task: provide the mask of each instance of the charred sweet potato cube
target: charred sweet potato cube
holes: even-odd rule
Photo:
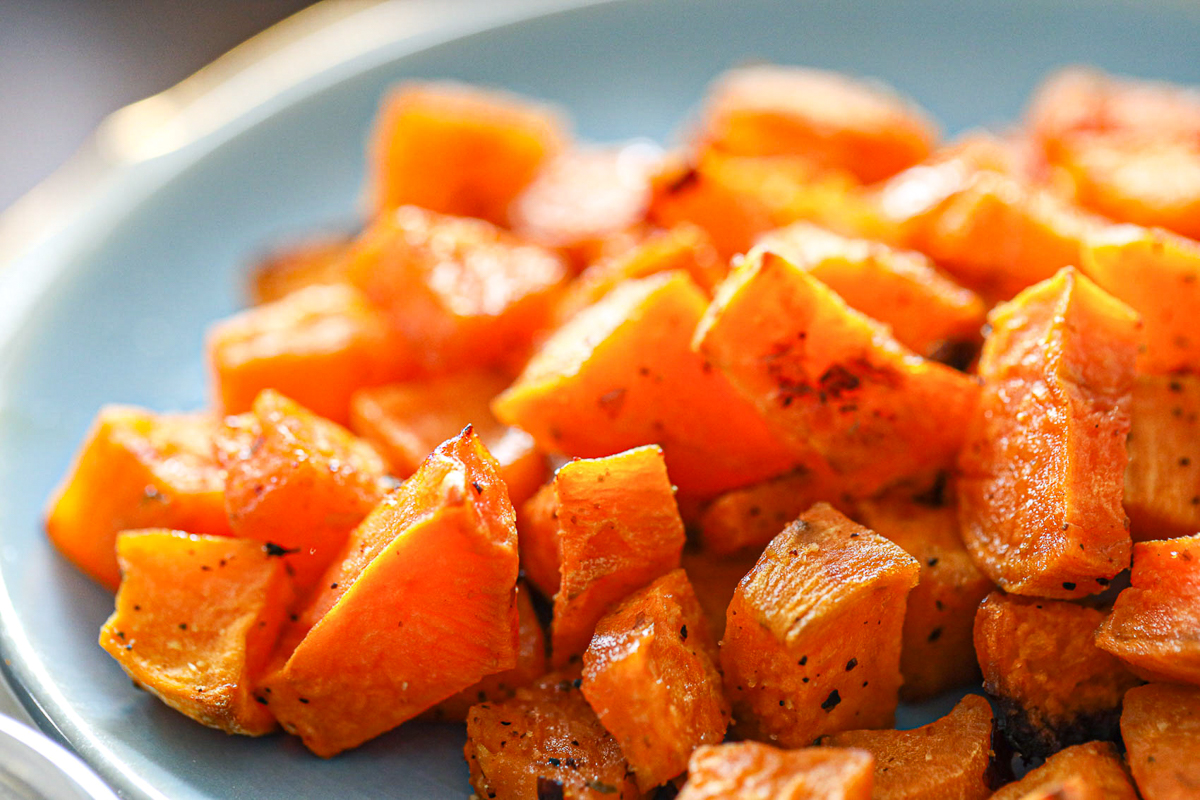
[[[1114,657],[1097,647],[1093,638],[1105,615],[1104,611],[1063,601],[1020,597],[994,592],[979,606],[974,633],[978,661],[983,671],[985,690],[996,699],[1001,713],[999,726],[1015,749],[1027,758],[1044,757],[1067,746],[1094,740],[1116,739],[1122,699],[1127,690],[1141,682]]]
[[[326,758],[381,734],[490,675],[516,667],[519,644],[519,619],[515,601],[518,560],[514,513],[493,459],[469,428],[437,448],[417,473],[382,501],[354,532],[323,578],[325,584],[295,625],[299,643],[282,664],[268,673],[262,689],[283,729],[301,736],[307,748]]]
[[[729,722],[729,708],[716,664],[718,650],[694,591],[684,571],[677,568],[626,599],[600,620],[583,659],[582,692],[606,729],[617,740],[636,777],[638,788],[645,792],[685,772],[691,753],[700,745],[720,743]]]
[[[342,424],[347,422],[351,395],[358,389],[394,380],[412,371],[411,358],[403,343],[390,336],[382,316],[352,286],[310,286],[271,303],[245,310],[211,326],[205,340],[216,408],[224,415],[247,412],[260,391],[273,387],[318,414]]]
[[[661,450],[656,446],[644,446],[604,458],[575,460],[561,467],[554,479],[560,582],[554,601],[551,635],[553,663],[560,667],[585,652],[597,623],[614,604],[678,566],[685,536]]]
[[[345,283],[344,257],[352,240],[348,236],[325,234],[312,236],[288,243],[269,252],[252,266],[249,284],[249,295],[254,304],[274,302],[300,289],[316,285],[333,285]]]
[[[52,496],[46,511],[46,531],[58,550],[87,575],[114,592],[121,581],[116,549],[117,534],[124,529],[157,527],[220,535],[231,533],[225,513],[224,474],[212,455],[212,441],[219,422],[208,414],[159,414],[134,407],[110,405],[100,409],[69,469]]]
[[[564,252],[575,266],[581,268],[594,260],[603,249],[606,240],[635,226],[644,218],[650,199],[650,177],[662,156],[656,147],[636,143],[621,147],[571,149],[547,162],[535,178],[508,207],[508,225],[516,234],[532,242]]]
[[[485,676],[477,683],[442,702],[430,710],[430,718],[460,721],[466,720],[471,706],[481,703],[498,702],[512,697],[518,689],[532,684],[546,674],[546,652],[544,632],[531,600],[528,587],[518,582],[516,600],[519,623],[518,648],[515,668]]]
[[[925,255],[916,252],[895,249],[879,242],[844,237],[806,222],[800,222],[763,235],[755,246],[775,253],[808,272],[835,292],[851,307],[889,326],[896,340],[916,353],[929,357],[953,345],[972,345],[980,338],[986,310],[979,296],[943,275]]]
[[[873,795],[873,757],[865,751],[835,748],[807,748],[796,750],[781,750],[755,741],[701,746],[689,761],[688,779],[678,796],[679,800],[761,800],[766,797],[775,800],[869,800]]]
[[[220,466],[226,471],[225,506],[234,535],[260,541],[279,551],[302,599],[310,594],[351,532],[395,484],[376,450],[340,426],[318,416],[270,388],[255,398],[252,414],[227,418],[218,435],[216,450]]]
[[[1195,322],[1200,312],[1200,243],[1165,231],[1129,226],[1111,226],[1088,238],[1081,267],[1099,286],[1130,306],[1143,317],[1145,332],[1145,346],[1138,358],[1139,372],[1162,373],[1200,370],[1200,337]]]
[[[993,721],[991,708],[985,699],[976,695],[966,695],[947,716],[919,728],[908,730],[857,730],[833,734],[820,739],[820,745],[865,750],[874,756],[874,791],[872,797],[876,800],[901,800],[942,797],[960,800],[985,800],[992,794],[987,775],[991,766]]]
[[[1072,269],[1066,269],[990,312],[991,329],[978,366],[985,383],[981,403],[959,462],[958,496],[963,539],[978,567],[1007,592],[1064,599],[1098,593],[1129,563],[1131,542],[1121,501],[1139,325],[1136,313]]]
[[[869,83],[832,72],[796,67],[764,65],[734,69],[724,73],[710,90],[700,136],[702,144],[730,153],[750,156],[801,155],[825,166],[848,169],[865,183],[877,181],[924,160],[938,140],[937,126],[912,102],[873,81]]]
[[[554,301],[568,272],[564,259],[551,250],[528,243],[483,220],[439,214],[416,206],[403,206],[377,218],[358,238],[347,256],[347,278],[381,309],[394,335],[411,349],[422,371],[444,373],[479,367],[520,365],[535,334],[549,323]]]
[[[855,519],[902,548],[921,565],[918,585],[908,594],[900,666],[904,682],[899,695],[908,701],[926,699],[977,680],[978,672],[973,636],[976,608],[994,586],[971,561],[959,534],[956,500],[939,483],[934,490],[915,497],[911,491],[893,490],[880,497],[856,503]]]
[[[490,411],[490,401],[511,382],[503,373],[480,370],[366,389],[355,394],[351,402],[351,428],[374,446],[386,459],[393,473],[402,479],[410,476],[439,443],[457,434],[469,423],[497,462],[514,506],[521,504],[535,492],[546,476],[546,463],[528,433],[499,423]]]
[[[1182,374],[1169,376],[1138,375],[1133,389],[1130,433],[1127,441],[1128,461],[1125,474],[1124,507],[1130,519],[1131,536],[1135,542],[1184,536],[1200,531],[1200,377]]]
[[[884,538],[848,519],[826,504],[817,504],[771,541],[754,568],[742,579],[729,606],[721,653],[726,691],[732,701],[738,735],[791,747],[807,745],[820,735],[844,730],[887,727],[892,725],[900,680],[899,664],[905,596],[918,582],[919,567],[913,558]]]
[[[1200,740],[1200,689],[1166,684],[1152,684],[1132,689],[1126,694],[1121,720],[1121,732],[1127,751],[1127,762],[1143,800],[1184,800],[1194,796],[1200,784],[1200,759],[1197,752],[1197,744]]]
[[[799,458],[815,448],[852,493],[865,495],[903,478],[939,470],[952,464],[963,441],[979,390],[975,379],[944,365],[920,359],[897,343],[886,329],[850,307],[838,295],[807,272],[768,250],[747,257],[722,284],[695,332],[694,344],[758,409]]]
[[[563,149],[567,136],[565,124],[554,110],[523,98],[451,82],[409,83],[398,85],[383,102],[373,132],[369,155],[372,211],[378,215],[404,205],[417,205],[437,212],[483,218],[500,225],[505,221],[509,205],[532,180],[547,161]]]
[[[463,751],[470,768],[471,784],[478,796],[502,800],[522,798],[577,798],[581,800],[636,800],[641,797],[618,743],[607,733],[579,690],[580,680],[577,672],[550,674],[531,687],[518,690],[513,698],[499,702],[487,702],[471,707],[467,720],[467,743]]]
[[[721,639],[725,630],[727,609],[739,582],[755,566],[759,552],[748,555],[741,553],[730,555],[721,555],[705,551],[684,550],[681,562],[700,604],[710,629],[717,640]]]
[[[1021,780],[1008,784],[992,795],[990,800],[1023,800],[1038,791],[1059,790],[1064,783],[1078,781],[1086,791],[1080,800],[1137,800],[1137,793],[1131,783],[1125,766],[1112,743],[1095,741],[1066,748],[1050,756],[1042,765],[1026,774]]]
[[[593,458],[649,443],[661,444],[672,481],[682,494],[704,497],[786,472],[796,460],[778,441],[751,404],[743,400],[723,376],[689,348],[691,336],[708,300],[685,273],[671,272],[625,282],[552,334],[526,366],[521,377],[492,403],[498,420],[528,430],[544,451]]]
[[[161,529],[122,532],[116,543],[123,576],[114,611],[100,632],[100,645],[113,656],[138,686],[154,694],[167,705],[205,725],[231,733],[258,736],[277,727],[265,697],[252,690],[271,654],[292,599],[292,587],[281,562],[267,551],[259,541],[200,535]]]
[[[1109,616],[1103,623],[1096,635],[1097,645],[1121,659],[1133,672],[1147,680],[1200,684],[1200,639],[1196,633],[1200,628],[1200,534],[1170,540],[1142,542],[1134,546],[1131,586],[1120,593]]]

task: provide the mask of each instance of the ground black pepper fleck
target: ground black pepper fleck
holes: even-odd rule
[[[828,712],[840,704],[841,700],[840,696],[837,690],[835,688],[829,695],[825,701],[821,705],[822,709]]]

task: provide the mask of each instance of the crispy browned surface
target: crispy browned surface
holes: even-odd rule
[[[680,800],[867,800],[872,797],[872,757],[864,751],[835,748],[808,748],[797,750],[782,750],[753,741],[700,747],[689,762],[688,781],[679,795]]]
[[[470,768],[472,786],[478,796],[502,800],[527,800],[544,797],[561,797],[576,800],[636,800],[641,796],[617,742],[608,734],[580,692],[577,672],[550,674],[531,687],[518,690],[513,698],[497,703],[484,703],[471,707],[467,720],[467,742],[463,752]]]
[[[940,798],[959,800],[986,800],[991,794],[988,778],[992,755],[992,712],[987,700],[977,695],[968,695],[945,717],[922,727],[906,731],[872,730],[849,731],[821,737],[820,745],[865,750],[874,756],[875,787],[872,796],[874,800],[934,800]]]
[[[1122,499],[1138,328],[1137,315],[1071,268],[993,310],[989,317],[992,327],[978,366],[985,388],[967,445],[960,456],[959,506],[963,540],[979,568],[1007,592],[1068,599],[1100,592],[1129,562],[1131,544]]]
[[[1016,750],[1028,757],[1043,757],[1070,745],[1098,739],[1116,739],[1123,694],[1141,682],[1117,659],[1097,647],[1092,639],[1106,612],[1063,601],[1028,598],[994,592],[980,606],[975,622],[975,644],[987,692],[998,699],[1001,709],[1000,726]]]
[[[1121,731],[1127,751],[1127,761],[1143,800],[1186,800],[1200,795],[1200,688],[1164,684],[1151,684],[1130,690],[1126,695],[1121,720]]]
[[[717,648],[695,594],[683,570],[676,569],[631,596],[601,619],[583,659],[583,694],[603,724],[620,745],[642,791],[649,790],[684,772],[695,747],[721,742],[729,721],[729,709],[716,665]]]
[[[905,597],[918,581],[919,567],[914,559],[888,540],[854,523],[826,504],[817,504],[775,538],[737,588],[729,608],[721,655],[726,691],[733,703],[738,734],[791,747],[808,745],[819,735],[843,730],[886,727],[892,724],[900,680],[899,665]]]
[[[256,304],[276,301],[295,291],[309,286],[345,283],[344,256],[351,239],[343,235],[313,235],[287,244],[271,251],[255,263],[250,276],[250,300]]]
[[[100,632],[100,643],[140,687],[153,693],[171,707],[205,725],[232,733],[261,736],[277,726],[263,696],[254,694],[254,686],[272,651],[292,599],[292,586],[279,559],[271,556],[258,541],[159,530],[126,531],[116,540],[123,576],[114,612]]]
[[[1131,586],[1120,593],[1109,616],[1098,631],[1096,641],[1100,647],[1117,656],[1137,674],[1148,680],[1200,684],[1200,579],[1200,534],[1170,540],[1142,542],[1134,546]]]
[[[1200,377],[1192,375],[1155,376],[1139,375],[1134,386],[1132,404],[1132,424],[1127,444],[1129,458],[1125,473],[1124,506],[1131,522],[1131,536],[1135,542],[1184,536],[1200,531]]]
[[[1084,791],[1077,800],[1137,800],[1137,794],[1130,780],[1125,766],[1113,745],[1107,742],[1091,742],[1066,748],[1048,758],[1045,763],[1016,782],[1008,784],[991,796],[990,800],[1026,800],[1028,795],[1039,797],[1035,792],[1043,792],[1054,798],[1053,791],[1059,791],[1064,782],[1073,782]]]

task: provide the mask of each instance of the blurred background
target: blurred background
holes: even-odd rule
[[[168,88],[231,48],[278,21],[311,4],[314,0],[204,0],[195,3],[178,0],[0,0],[0,212],[6,208],[70,157],[103,118],[117,108]]]

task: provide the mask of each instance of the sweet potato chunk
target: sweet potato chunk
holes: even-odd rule
[[[855,519],[902,548],[921,565],[918,585],[908,594],[900,666],[904,682],[899,695],[906,700],[926,699],[971,682],[979,676],[973,639],[976,608],[994,585],[973,564],[959,534],[956,500],[940,483],[930,491],[915,497],[911,491],[893,490],[880,497],[856,503]]]
[[[896,341],[927,358],[954,345],[970,345],[980,338],[986,310],[979,296],[955,283],[938,271],[927,257],[919,253],[895,249],[878,242],[843,237],[804,221],[764,234],[755,246],[779,254],[790,263],[807,271],[843,298],[849,306],[889,326]]]
[[[783,750],[753,741],[700,747],[689,761],[688,780],[678,796],[679,800],[814,800],[867,800],[872,797],[873,775],[872,770],[873,758],[865,751],[834,748],[808,748],[797,750]]]
[[[685,550],[681,560],[682,565],[692,585],[714,638],[720,641],[725,630],[727,609],[740,580],[755,566],[759,553],[726,555]]]
[[[563,666],[586,650],[597,623],[613,604],[678,566],[685,535],[660,447],[645,446],[604,458],[576,460],[561,467],[554,480],[560,584],[555,596],[551,637],[554,665]]]
[[[582,692],[602,723],[620,745],[642,791],[648,791],[685,771],[692,752],[700,745],[721,742],[729,721],[729,709],[716,665],[718,650],[695,594],[683,570],[674,570],[626,599],[599,621],[583,660]]]
[[[1131,543],[1121,502],[1138,332],[1137,314],[1072,269],[1067,269],[990,312],[991,329],[978,366],[986,387],[967,444],[960,457],[959,505],[963,539],[978,567],[1008,592],[1056,598],[1078,597],[1102,591],[1108,581],[1128,565]]]
[[[492,403],[499,420],[529,431],[544,450],[585,457],[602,456],[648,443],[661,444],[671,478],[684,495],[708,496],[785,472],[795,463],[751,405],[740,398],[726,379],[689,348],[691,336],[707,302],[705,296],[684,273],[670,272],[625,282],[553,334],[527,365],[519,380]]]
[[[386,473],[384,462],[373,448],[333,422],[318,416],[269,388],[255,398],[252,415],[228,418],[219,433],[216,449],[219,463],[226,472],[225,506],[234,535],[264,542],[281,553],[288,572],[293,576],[299,597],[307,597],[350,533],[396,483]]]
[[[926,158],[939,137],[935,124],[911,102],[876,83],[868,83],[831,72],[805,68],[765,65],[733,69],[721,76],[710,91],[701,133],[701,143],[733,154],[750,156],[801,155],[826,166],[848,169],[866,184],[883,179]]]
[[[409,203],[443,213],[482,218],[500,224],[504,222],[509,204],[535,177],[545,162],[561,150],[567,137],[564,124],[555,111],[522,98],[450,82],[412,83],[400,84],[382,103],[370,146],[371,203],[376,215]]]
[[[322,416],[343,424],[347,422],[351,394],[361,388],[397,379],[412,371],[411,356],[403,344],[389,335],[383,319],[359,292],[348,286],[310,286],[277,301],[246,310],[211,326],[206,337],[207,356],[217,410],[224,415],[246,412],[262,389],[275,388]]]
[[[1038,791],[1059,790],[1065,782],[1078,781],[1085,791],[1080,800],[1137,800],[1137,794],[1130,781],[1126,769],[1113,744],[1106,742],[1090,742],[1069,747],[1049,757],[1043,765],[1026,774],[1021,780],[1007,785],[991,796],[990,800],[1023,800]]]
[[[918,581],[919,567],[914,559],[888,540],[854,523],[826,504],[817,504],[772,541],[752,571],[740,583],[729,606],[721,656],[727,694],[732,698],[738,734],[791,747],[808,745],[819,735],[851,729],[886,727],[892,725],[900,681],[899,663],[905,597]]]
[[[1200,689],[1159,683],[1131,689],[1126,695],[1121,720],[1121,732],[1127,751],[1127,761],[1143,800],[1184,800],[1195,796],[1200,787],[1200,759],[1197,752],[1197,744],[1200,740]]]
[[[254,304],[274,302],[300,289],[316,285],[329,285],[345,283],[344,257],[352,240],[347,236],[331,235],[317,235],[295,241],[273,250],[255,264],[250,276],[249,295]]]
[[[820,739],[820,745],[865,750],[874,756],[874,790],[872,797],[876,800],[912,800],[928,798],[955,798],[959,800],[986,800],[991,794],[988,777],[992,754],[992,711],[986,700],[976,695],[968,695],[961,700],[949,714],[930,724],[911,730],[857,730],[833,734]]]
[[[995,592],[980,605],[975,624],[975,645],[986,691],[996,698],[1001,712],[1000,727],[1015,749],[1027,758],[1044,757],[1067,746],[1099,739],[1116,739],[1123,695],[1140,681],[1115,658],[1097,647],[1092,639],[1106,612],[1067,602],[1022,597]]]
[[[752,253],[724,281],[696,331],[693,343],[756,407],[800,457],[813,448],[823,456],[852,493],[868,494],[896,480],[944,468],[955,461],[979,392],[976,380],[944,365],[920,359],[897,343],[886,329],[853,309],[811,274],[769,251]]]
[[[387,460],[393,474],[404,479],[412,474],[439,443],[453,436],[469,423],[497,462],[514,506],[524,502],[538,489],[546,475],[545,461],[527,432],[498,423],[490,409],[490,401],[511,382],[503,374],[490,371],[470,371],[448,376],[405,382],[363,390],[355,394],[351,402],[351,427],[373,445]]]
[[[518,690],[514,698],[497,703],[485,702],[471,708],[467,722],[467,743],[463,751],[470,767],[471,784],[478,796],[499,800],[556,797],[584,800],[636,800],[641,797],[618,743],[605,730],[579,690],[578,672],[550,674],[532,687]]]
[[[389,496],[356,529],[324,578],[326,584],[296,624],[304,636],[283,665],[267,676],[263,690],[284,729],[301,736],[307,748],[327,758],[390,729],[491,674],[517,666],[519,626],[515,597],[518,561],[514,513],[494,461],[470,429],[437,448],[417,473]]]
[[[537,490],[534,495],[516,509],[521,565],[527,579],[545,598],[552,598],[558,592],[561,580],[560,568],[558,506],[556,486],[553,480]]]
[[[115,592],[121,579],[116,550],[116,537],[121,530],[154,527],[179,529],[195,533],[230,534],[224,506],[224,474],[212,456],[212,440],[217,428],[217,419],[206,414],[158,414],[138,408],[112,405],[100,409],[73,462],[47,506],[46,533],[61,553],[91,578]]]
[[[292,587],[281,562],[256,541],[153,529],[123,532],[116,543],[123,576],[114,611],[100,632],[100,643],[140,687],[151,692],[169,706],[207,726],[238,734],[263,735],[277,726],[261,695],[256,698],[252,688],[267,662],[292,599]]]
[[[1096,637],[1097,645],[1120,658],[1134,672],[1147,680],[1200,684],[1200,579],[1200,534],[1170,540],[1142,542],[1134,546],[1131,586],[1120,593],[1109,616],[1100,628]]]
[[[1130,519],[1131,536],[1135,542],[1184,536],[1200,531],[1200,377],[1189,375],[1157,376],[1138,375],[1133,390],[1130,434],[1127,441],[1128,463],[1125,474],[1124,507]]]
[[[347,278],[382,310],[394,334],[412,349],[422,369],[436,374],[478,367],[521,363],[535,333],[548,323],[555,298],[567,273],[565,261],[553,251],[525,242],[487,222],[477,219],[442,215],[414,206],[403,206],[380,217],[358,238],[348,255]]]
[[[1112,226],[1089,237],[1082,264],[1083,271],[1101,287],[1136,310],[1143,317],[1145,329],[1145,347],[1138,357],[1138,371],[1153,373],[1200,370],[1200,336],[1195,322],[1200,314],[1200,243],[1160,230],[1145,229],[1134,226]]]

